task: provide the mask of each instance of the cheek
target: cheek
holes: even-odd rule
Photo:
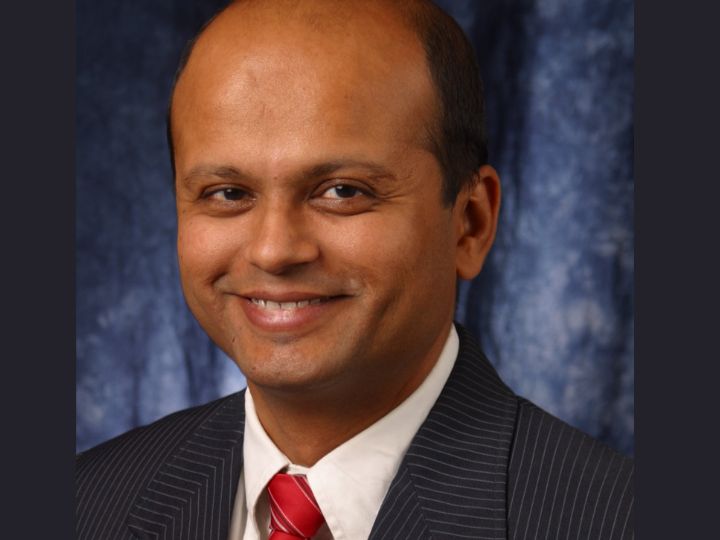
[[[235,247],[232,240],[234,236],[224,227],[211,222],[206,218],[198,217],[182,218],[178,224],[178,236],[177,245],[179,266],[183,283],[186,288],[193,288],[210,282],[217,276],[227,271],[227,267]]]
[[[439,280],[443,282],[454,280],[454,267],[451,230],[448,221],[431,214],[383,213],[378,212],[339,221],[331,226],[326,225],[322,228],[323,244],[326,262],[341,264],[366,286],[384,290],[384,294],[388,294],[390,289],[394,289],[394,295],[400,295],[403,291],[430,287]]]
[[[445,214],[435,214],[427,212],[413,221],[406,229],[403,244],[396,248],[404,259],[403,269],[407,272],[403,275],[401,284],[407,302],[415,309],[423,311],[428,308],[439,309],[454,300],[454,291],[456,279],[452,230]]]

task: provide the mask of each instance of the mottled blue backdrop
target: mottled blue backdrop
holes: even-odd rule
[[[633,453],[633,3],[629,0],[444,1],[438,3],[457,19],[476,46],[486,87],[491,158],[501,177],[504,197],[497,242],[480,278],[461,284],[457,318],[475,331],[492,361],[511,388],[553,413],[626,453]],[[234,364],[210,342],[188,311],[180,290],[175,251],[176,226],[164,116],[174,69],[184,44],[223,1],[133,0],[112,3],[77,0],[77,28],[77,450],[85,449],[107,438],[181,408],[204,402],[239,389],[246,383]]]

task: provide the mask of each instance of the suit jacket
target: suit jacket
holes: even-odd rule
[[[460,347],[457,362],[438,400],[414,438],[382,504],[370,535],[371,540],[468,538],[487,539],[528,539],[545,538],[616,539],[633,537],[633,462],[518,396],[502,382],[469,333],[458,325]],[[141,538],[196,540],[201,539],[226,540],[243,458],[244,397],[242,391],[205,405],[181,411],[117,437],[77,456],[77,537],[82,540],[107,540]]]

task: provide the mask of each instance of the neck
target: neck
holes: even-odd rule
[[[331,451],[370,426],[398,406],[420,386],[437,362],[448,335],[449,326],[421,362],[413,364],[413,370],[408,372],[395,362],[395,370],[385,369],[380,374],[363,378],[351,377],[351,384],[338,384],[313,392],[272,388],[257,385],[248,380],[248,388],[252,395],[258,419],[268,435],[281,452],[294,464],[309,467]]]

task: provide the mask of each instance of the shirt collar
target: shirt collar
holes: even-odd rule
[[[459,341],[456,329],[452,325],[450,332],[437,362],[420,386],[396,408],[370,426],[330,452],[308,469],[291,464],[287,457],[276,447],[264,430],[257,417],[249,389],[245,394],[246,419],[243,451],[244,455],[243,473],[246,506],[250,523],[254,521],[256,505],[273,475],[289,466],[290,473],[305,473],[311,487],[335,540],[364,538],[368,537],[384,497],[414,436],[437,399],[449,376],[458,353]]]

